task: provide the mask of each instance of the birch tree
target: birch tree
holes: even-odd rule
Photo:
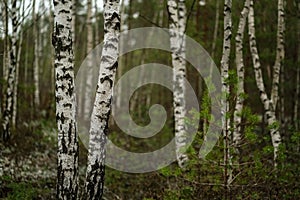
[[[277,161],[279,146],[281,143],[281,138],[277,121],[275,113],[277,98],[278,100],[278,91],[279,79],[280,67],[283,59],[284,51],[284,43],[283,39],[284,35],[284,24],[278,25],[277,40],[277,44],[276,61],[274,67],[273,80],[271,98],[268,97],[266,91],[262,74],[261,65],[259,56],[256,42],[255,27],[254,15],[253,0],[251,0],[249,10],[248,23],[249,39],[250,45],[250,49],[252,57],[254,69],[257,88],[259,89],[261,102],[263,103],[265,114],[270,131],[272,142],[274,149],[274,166],[277,167]],[[284,0],[278,0],[278,23],[284,23]]]
[[[233,129],[233,144],[235,148],[236,151],[238,151],[238,146],[240,142],[241,138],[241,129],[242,113],[244,101],[245,92],[244,89],[244,83],[245,69],[243,55],[243,43],[245,28],[249,11],[250,0],[245,0],[244,7],[241,13],[240,17],[240,21],[239,21],[237,34],[235,39],[236,45],[236,61],[235,59],[237,70],[237,81],[238,79],[237,88],[237,92],[236,97],[237,97],[235,105],[233,124],[234,128]]]
[[[21,24],[20,26],[19,39],[18,49],[16,61],[16,78],[14,87],[13,106],[12,122],[12,126],[15,130],[16,126],[17,117],[18,101],[18,92],[19,76],[20,64],[22,50],[23,38],[23,31],[24,27],[22,22],[21,21],[22,20],[24,20],[25,16],[25,1],[23,1],[21,14],[22,12],[22,17],[23,18],[19,17],[20,20],[19,20]]]
[[[86,199],[101,199],[103,194],[105,166],[105,147],[108,131],[108,123],[111,110],[112,94],[112,90],[115,78],[116,70],[118,66],[119,47],[118,47],[120,31],[120,23],[119,0],[104,0],[104,10],[103,14],[104,18],[104,44],[101,59],[96,94],[94,105],[91,117],[91,121],[89,133],[90,137],[89,142],[88,163],[86,175],[85,194]]]
[[[3,0],[1,3],[2,14],[3,28],[4,37],[3,44],[3,59],[2,63],[3,69],[2,73],[3,75],[3,80],[6,81],[7,81],[8,75],[9,55],[9,51],[8,32],[8,11],[7,4],[9,3],[5,3]],[[2,110],[2,106],[4,109],[5,105],[5,96],[4,94],[5,88],[3,84],[2,87],[1,96],[3,100],[1,103],[0,108],[0,112],[1,116],[3,115]]]
[[[68,0],[62,1],[58,0],[54,0],[54,22],[55,24],[52,42],[55,50],[55,69],[56,85],[55,89],[56,109],[56,118],[58,129],[58,151],[57,155],[58,157],[57,180],[57,199],[69,200],[77,198],[78,188],[78,142],[77,127],[75,118],[76,106],[75,94],[74,77],[73,48],[72,35],[72,30],[71,26],[72,22],[72,0]]]
[[[92,78],[93,74],[92,67],[92,60],[88,58],[87,63],[86,78],[85,88],[84,111],[84,119],[88,121],[89,121],[90,117],[90,112],[92,104],[91,97],[92,91]],[[86,21],[87,35],[87,46],[86,53],[88,54],[93,48],[93,34],[92,21],[93,17],[92,10],[92,0],[88,0],[87,3],[87,17]]]
[[[3,12],[2,13],[2,18],[4,23],[3,25],[4,39],[3,44],[4,49],[3,60],[3,72],[4,80],[7,81],[8,75],[8,66],[10,61],[9,60],[9,52],[8,29],[8,2],[5,3],[3,0],[1,6]]]
[[[167,5],[168,10],[169,14],[169,22],[170,42],[172,54],[173,76],[173,101],[175,124],[175,134],[176,152],[177,162],[180,167],[184,167],[188,160],[188,156],[184,152],[184,147],[186,143],[186,138],[185,134],[186,128],[185,129],[184,119],[186,111],[185,94],[185,89],[184,80],[186,75],[185,56],[185,41],[184,34],[186,22],[186,14],[185,1],[183,0],[178,1],[178,6],[176,0],[168,0]]]
[[[34,103],[35,109],[39,109],[38,108],[40,104],[40,100],[39,83],[39,42],[38,37],[39,39],[39,33],[37,15],[35,11],[36,1],[37,0],[33,0],[32,17],[34,25],[34,64],[33,72],[34,84]]]
[[[226,98],[222,98],[221,106],[222,120],[222,127],[224,142],[224,185],[228,188],[231,183],[232,179],[232,167],[230,151],[231,135],[230,129],[229,106],[229,97],[230,89],[228,81],[229,77],[229,69],[231,44],[232,30],[232,21],[231,12],[232,0],[225,0],[224,7],[224,30],[223,49],[223,53],[221,63],[221,76],[222,88],[222,92],[225,97]]]
[[[6,90],[5,107],[3,113],[3,120],[2,124],[3,130],[3,134],[2,136],[4,141],[6,141],[10,138],[11,132],[10,128],[12,118],[13,104],[13,96],[14,88],[16,77],[16,65],[17,59],[16,61],[17,47],[17,33],[18,29],[17,8],[17,0],[12,0],[11,5],[12,3],[11,13],[12,11],[11,17],[12,15],[12,29],[11,40],[10,59],[10,63],[8,67],[7,89]]]

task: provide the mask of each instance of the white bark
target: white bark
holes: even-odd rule
[[[90,200],[97,199],[101,199],[103,194],[105,163],[105,149],[106,139],[108,132],[108,126],[109,116],[111,111],[112,91],[114,83],[116,71],[118,65],[119,47],[120,23],[119,0],[105,0],[104,3],[104,45],[102,53],[97,87],[95,100],[91,118],[90,130],[89,133],[90,135],[89,144],[88,163],[86,175],[85,194],[85,198]]]
[[[185,40],[184,33],[186,21],[186,15],[185,0],[180,0],[178,3],[174,0],[168,0],[167,6],[169,14],[170,43],[171,47],[172,55],[172,64],[174,69],[173,74],[173,85],[174,89],[173,98],[174,113],[175,127],[174,126],[175,132],[176,154],[178,164],[180,167],[184,167],[187,164],[188,158],[187,154],[185,153],[186,137],[185,133],[186,129],[184,122],[185,112],[186,114],[185,99],[185,89],[184,80],[186,75],[185,56]]]
[[[8,14],[7,1],[6,3],[2,2],[1,7],[3,12],[2,13],[2,18],[4,23],[3,25],[4,39],[4,43],[3,48],[4,46],[3,63],[3,76],[5,81],[7,81],[8,77],[8,66],[10,61],[9,60],[9,49],[8,32]]]
[[[75,48],[76,44],[75,46],[76,43],[76,0],[72,0],[72,41],[74,45]]]
[[[39,39],[39,33],[37,16],[35,12],[35,10],[36,0],[33,0],[32,16],[34,25],[34,66],[33,70],[34,86],[34,103],[35,109],[39,109],[38,108],[40,104],[40,100],[39,83],[39,42],[38,37]]]
[[[8,28],[8,12],[7,3],[5,3],[2,1],[1,7],[3,11],[2,13],[3,25],[3,31],[4,35],[3,46],[4,49],[3,54],[3,80],[6,81],[7,81],[8,77],[8,70],[10,62],[9,57],[9,53]],[[4,94],[5,89],[6,89],[3,84],[2,87],[3,93],[1,93],[1,97],[3,98],[0,107],[0,114],[3,115],[2,106],[5,107],[6,97]]]
[[[99,0],[95,0],[94,5],[95,11],[94,16],[96,24],[95,27],[95,37],[94,41],[95,45],[98,45],[100,42],[100,35],[98,23],[99,19],[98,21],[98,13],[99,15],[98,11],[98,7],[97,2]]]
[[[122,0],[120,9],[121,13],[121,27],[120,25],[121,32],[125,31],[126,24],[125,23],[126,20],[125,15],[125,0]],[[122,75],[122,71],[125,66],[126,62],[126,56],[122,56],[124,57],[120,59],[120,65],[118,67],[117,79],[119,80],[120,79]],[[119,86],[117,92],[115,100],[116,100],[116,107],[119,108],[120,108],[121,104],[122,88],[122,85],[120,81]],[[125,52],[122,50],[124,47],[123,41],[120,41],[120,45],[119,46],[121,51]],[[116,110],[118,109],[114,109],[114,111]]]
[[[256,43],[255,29],[254,12],[253,4],[253,0],[251,0],[249,10],[248,21],[248,25],[250,48],[251,53],[254,67],[255,77],[258,90],[259,88],[261,102],[263,103],[264,108],[268,126],[270,127],[270,131],[272,142],[274,149],[274,164],[275,168],[277,166],[277,162],[276,162],[278,154],[279,146],[281,142],[281,137],[280,135],[276,117],[275,112],[275,107],[272,101],[268,97],[266,93],[265,87],[262,74],[261,65]]]
[[[2,125],[3,129],[3,133],[2,137],[4,141],[7,141],[10,137],[11,133],[10,128],[10,123],[12,118],[13,100],[13,95],[16,76],[16,60],[17,36],[18,27],[17,22],[18,24],[17,15],[17,0],[13,0],[12,3],[12,9],[11,7],[12,15],[12,27],[13,31],[11,36],[11,40],[12,44],[11,43],[10,58],[10,64],[8,70],[7,88],[6,93],[6,98],[5,107],[3,113],[3,121]]]
[[[69,200],[72,199],[77,199],[78,187],[78,140],[76,120],[75,118],[76,112],[76,104],[74,80],[73,46],[72,39],[72,30],[71,26],[72,22],[72,0],[68,0],[62,1],[58,0],[54,0],[54,21],[55,27],[52,41],[55,51],[55,69],[56,85],[55,89],[56,107],[56,118],[58,129],[58,151],[57,155],[58,157],[57,180],[57,199]]]
[[[214,58],[215,53],[216,49],[217,37],[218,36],[219,22],[220,15],[219,13],[220,1],[218,0],[216,2],[216,10],[215,23],[213,37],[212,50],[211,54],[212,56],[210,57]],[[212,68],[211,66],[211,71],[210,75],[212,72],[213,66]]]
[[[84,103],[84,119],[88,122],[89,122],[91,114],[92,104],[92,79],[93,75],[92,60],[88,58],[87,63],[86,78],[85,88],[84,92],[85,92],[84,98],[85,96]],[[86,21],[87,35],[87,47],[86,52],[87,54],[92,50],[93,46],[93,38],[92,19],[93,18],[92,11],[92,0],[88,0],[87,3],[87,17]]]
[[[283,63],[285,55],[284,43],[285,43],[284,37],[285,35],[285,10],[284,6],[285,0],[278,0],[278,15],[277,34],[277,39],[276,54],[276,58],[275,63],[273,67],[273,79],[271,95],[271,102],[272,100],[274,106],[274,110],[276,110],[277,103],[278,99],[278,92],[281,68],[283,67]]]
[[[224,183],[227,188],[230,186],[232,179],[232,167],[230,151],[231,135],[230,129],[229,106],[229,96],[230,90],[228,82],[229,74],[229,69],[231,44],[232,30],[232,23],[231,12],[232,0],[225,0],[224,9],[224,30],[223,49],[223,53],[221,63],[221,73],[222,89],[222,93],[226,97],[222,99],[221,105],[222,121],[222,126],[224,141],[224,168],[225,166],[224,175]]]
[[[244,77],[245,75],[243,53],[243,41],[246,23],[247,22],[247,18],[249,11],[250,0],[245,0],[244,7],[241,13],[240,19],[238,27],[237,35],[235,39],[236,41],[236,62],[238,83],[237,84],[237,92],[236,96],[237,96],[235,107],[234,116],[234,121],[233,126],[234,124],[233,133],[233,144],[235,148],[235,149],[238,153],[239,146],[238,148],[241,138],[241,129],[242,113],[244,102]]]
[[[19,41],[17,57],[16,66],[16,78],[14,88],[13,106],[12,124],[12,126],[15,130],[16,126],[17,117],[18,93],[18,88],[19,78],[20,62],[22,50],[23,38],[23,25],[21,24],[19,36]],[[25,1],[23,1],[22,10],[22,19],[24,19],[25,11]]]
[[[50,72],[51,72],[50,76],[51,82],[51,94],[53,93],[55,89],[54,90],[55,86],[55,79],[54,74],[55,76],[54,60],[55,59],[51,58],[51,67],[50,65],[51,69]],[[49,0],[49,18],[50,30],[52,34],[53,32],[53,27],[54,21],[52,11],[53,11],[52,0]],[[55,53],[53,48],[51,48],[51,54],[54,55]],[[72,24],[72,32],[74,31],[73,26]],[[72,39],[73,44],[75,45],[74,40]],[[72,18],[73,19],[72,22],[74,25],[73,21],[75,20]],[[73,36],[71,37],[73,38]]]

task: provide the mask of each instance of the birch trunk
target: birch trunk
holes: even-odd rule
[[[186,74],[185,63],[185,42],[184,33],[186,20],[186,16],[185,1],[181,0],[178,3],[174,0],[168,0],[167,9],[168,7],[169,17],[170,42],[172,54],[173,76],[173,90],[174,88],[173,97],[174,114],[175,124],[175,136],[176,150],[176,154],[178,165],[182,168],[187,164],[188,158],[184,151],[184,147],[186,143],[185,128],[184,119],[186,111],[185,104],[185,90],[184,79]]]
[[[216,10],[215,23],[213,37],[212,50],[211,55],[213,56],[210,56],[214,59],[216,48],[217,39],[219,26],[219,21],[220,15],[219,13],[220,1],[218,0],[216,2]],[[211,71],[210,75],[212,72],[212,68],[214,67],[211,67]]]
[[[95,38],[94,40],[95,46],[99,44],[100,42],[100,35],[98,23],[99,19],[98,21],[98,9],[97,0],[94,1],[94,5],[95,11],[94,16],[96,24],[95,27]]]
[[[72,0],[72,40],[74,44],[74,48],[76,45],[76,0]],[[75,52],[75,49],[74,50]]]
[[[39,33],[37,16],[35,12],[35,10],[36,0],[33,0],[32,16],[34,25],[34,67],[33,71],[34,85],[34,105],[36,110],[37,110],[40,104],[40,100],[39,83],[39,42],[38,37],[39,39]]]
[[[12,29],[13,29],[11,37],[11,41],[10,60],[10,64],[8,68],[8,76],[7,83],[6,98],[5,107],[3,113],[3,121],[2,125],[3,129],[3,133],[2,137],[4,141],[10,140],[9,139],[11,134],[10,125],[12,119],[13,101],[13,95],[16,76],[16,58],[17,38],[16,40],[18,28],[17,11],[17,0],[13,0],[12,3],[12,10],[11,8],[12,14]]]
[[[84,98],[85,96],[84,103],[84,119],[88,122],[89,122],[91,114],[92,100],[91,96],[92,94],[92,78],[93,74],[92,67],[92,60],[88,58],[87,63],[86,78],[85,89],[85,93]],[[88,53],[92,50],[93,46],[93,37],[92,18],[93,18],[92,11],[92,0],[88,0],[87,3],[87,19],[86,23],[87,33],[87,46],[86,53],[88,56]]]
[[[125,23],[126,20],[125,15],[125,0],[122,0],[120,8],[121,14],[121,28],[120,26],[121,32],[126,31],[125,28],[126,24]],[[126,56],[122,56],[124,57],[120,59],[120,64],[118,68],[117,79],[119,80],[121,78],[123,69],[125,66],[127,62],[126,60],[127,58]],[[122,92],[122,85],[123,84],[119,83],[118,92],[117,90],[116,99],[116,108],[120,108],[122,99],[121,100]],[[123,53],[124,52],[123,49],[125,45],[124,46],[123,41],[120,41],[119,48],[120,46],[120,51],[121,49]],[[114,109],[114,111],[116,110],[118,109]]]
[[[234,116],[234,121],[233,126],[234,124],[233,133],[233,146],[234,146],[237,153],[239,153],[239,146],[241,139],[241,129],[242,113],[244,102],[244,97],[245,93],[244,88],[244,77],[245,75],[243,53],[243,43],[245,28],[249,11],[250,0],[245,0],[244,7],[241,13],[240,19],[238,27],[237,35],[235,39],[236,43],[236,62],[238,83],[237,84],[237,92],[236,96],[237,96],[235,107]]]
[[[108,123],[111,110],[112,94],[112,90],[115,78],[116,70],[118,66],[119,47],[120,23],[119,0],[105,0],[104,3],[104,45],[102,53],[99,74],[97,87],[95,100],[91,118],[90,130],[89,133],[90,135],[89,144],[88,163],[86,175],[85,194],[85,198],[90,200],[102,198],[104,185],[105,161],[105,149],[106,139],[108,132]]]
[[[55,89],[56,105],[56,118],[58,129],[58,151],[57,155],[58,157],[57,180],[57,199],[68,200],[73,199],[77,199],[78,191],[78,141],[77,128],[75,116],[76,112],[76,104],[74,80],[73,46],[72,37],[72,30],[71,26],[72,22],[72,0],[68,0],[62,1],[58,0],[54,0],[54,16],[55,30],[52,41],[55,51],[55,69],[56,85]]]
[[[211,58],[214,59],[216,51],[216,46],[218,34],[219,24],[219,20],[220,16],[219,12],[220,6],[220,1],[218,0],[216,2],[216,5],[215,22],[213,37],[212,48],[211,54]],[[209,120],[207,116],[204,116],[203,121],[203,132],[204,142],[207,141],[207,136],[206,138],[209,122]],[[213,62],[210,67],[210,77],[212,77],[213,69]],[[209,94],[206,92],[204,92],[204,96],[203,99],[207,99],[209,97],[205,97]],[[200,84],[202,85],[202,80],[200,80],[199,83]]]
[[[23,25],[21,24],[19,36],[19,43],[17,56],[16,67],[16,78],[14,88],[13,106],[12,124],[13,129],[17,128],[16,127],[17,116],[18,102],[18,88],[19,78],[20,62],[22,50],[23,38]],[[25,1],[23,1],[22,10],[22,19],[24,19],[25,11]]]
[[[49,94],[53,94],[55,89],[54,90],[55,86],[55,81],[54,74],[55,76],[55,71],[54,67],[55,63],[54,59],[51,56],[51,68],[50,72],[51,72],[50,76],[51,80],[51,93]],[[53,27],[54,21],[52,11],[53,11],[52,0],[49,0],[49,20],[50,28],[50,32],[53,33]],[[51,55],[54,55],[55,53],[53,48],[51,48]],[[72,40],[74,45],[75,45],[75,43],[73,39],[74,39],[72,35]],[[72,32],[74,31],[73,26],[72,24]],[[73,19],[72,22],[74,25],[73,21],[75,20],[72,18]],[[72,33],[73,36],[74,34]],[[51,38],[51,33],[50,36]],[[73,15],[72,16],[73,18]]]
[[[7,83],[8,75],[8,70],[10,62],[9,57],[9,53],[8,28],[8,12],[7,3],[2,2],[1,7],[3,11],[2,14],[2,18],[4,22],[3,30],[4,34],[3,47],[4,47],[3,60],[3,78]],[[4,110],[6,99],[5,100],[6,96],[5,97],[4,92],[6,89],[5,85],[3,83],[2,87],[1,96],[3,99],[3,100],[0,106],[0,114],[3,115],[2,107]]]
[[[2,2],[2,8],[3,12],[2,13],[2,17],[4,21],[3,31],[4,33],[4,47],[3,64],[3,76],[5,81],[7,81],[8,77],[8,66],[10,61],[9,60],[9,51],[8,28],[8,9],[7,7],[8,3],[6,2],[7,3]]]
[[[264,107],[267,123],[270,129],[270,131],[272,142],[274,149],[274,165],[276,168],[277,164],[277,158],[278,154],[279,146],[281,142],[281,137],[280,135],[276,117],[275,112],[275,107],[272,101],[268,97],[266,93],[265,87],[262,74],[261,65],[256,43],[255,29],[254,12],[253,4],[253,0],[251,0],[249,10],[248,21],[248,25],[250,48],[252,58],[253,62],[256,82],[257,88],[259,89],[261,102],[262,102]]]
[[[224,141],[224,184],[228,190],[232,180],[232,165],[230,152],[231,134],[230,130],[229,105],[229,101],[230,87],[228,83],[229,73],[228,74],[229,69],[231,44],[232,30],[232,23],[231,12],[232,0],[225,0],[224,7],[224,30],[223,49],[223,53],[221,63],[221,74],[222,88],[222,92],[225,98],[223,98],[221,103],[222,121],[222,126]]]
[[[271,95],[271,100],[274,106],[274,110],[276,110],[277,103],[278,99],[278,92],[280,77],[280,73],[282,66],[283,68],[283,63],[285,56],[285,51],[284,47],[285,43],[284,36],[285,38],[285,7],[284,9],[285,0],[278,0],[278,15],[277,34],[277,39],[276,58],[275,63],[273,67],[273,79]]]

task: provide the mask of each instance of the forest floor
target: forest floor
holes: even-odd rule
[[[56,199],[57,155],[57,136],[56,127],[54,123],[45,122],[45,124],[36,123],[26,124],[23,128],[16,131],[5,145],[0,142],[0,200],[52,200]],[[80,192],[83,188],[86,166],[87,151],[80,142],[79,172],[80,180]],[[119,199],[117,195],[112,194],[105,186],[105,192],[104,199]]]
[[[57,137],[56,126],[54,122],[50,123],[46,121],[42,123],[33,123],[29,125],[25,124],[22,128],[16,131],[12,136],[9,142],[5,144],[0,143],[0,200],[49,200],[56,199]],[[155,172],[140,174],[132,174],[118,171],[107,167],[105,177],[104,200],[133,200],[137,199],[150,200],[171,200],[188,199],[192,200],[205,199],[224,199],[224,188],[222,185],[222,180],[223,170],[222,166],[215,163],[200,161],[197,156],[197,150],[191,156],[192,163],[190,167],[186,170],[180,170],[176,163]],[[239,179],[234,183],[236,187],[232,188],[230,199],[300,199],[299,180],[299,157],[292,156],[293,160],[287,159],[287,163],[275,174],[272,166],[265,163],[259,167],[260,161],[258,164],[248,167],[242,166],[242,172]],[[87,155],[87,151],[80,142],[79,162],[80,192],[83,189]],[[220,160],[222,155],[222,150],[215,149],[210,155],[216,160]],[[266,155],[263,155],[261,160],[265,160]]]
[[[17,133],[13,135],[10,141],[5,146],[0,143],[0,199],[9,199],[7,200],[20,199],[24,200],[31,199],[55,199],[56,169],[56,133],[52,130],[41,130],[39,126],[38,129],[33,128],[29,132],[27,128],[16,131]]]

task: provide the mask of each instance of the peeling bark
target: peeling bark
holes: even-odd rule
[[[108,123],[111,110],[112,92],[117,67],[118,67],[119,46],[120,24],[119,0],[105,0],[104,3],[104,45],[102,53],[97,87],[95,100],[91,118],[91,121],[89,133],[90,135],[89,144],[88,163],[86,175],[85,194],[84,193],[85,198],[90,200],[102,198],[104,185],[105,163],[105,147],[108,131]]]
[[[188,159],[187,154],[183,151],[187,150],[184,148],[186,144],[186,129],[184,119],[186,111],[185,94],[185,87],[184,82],[186,74],[185,57],[185,39],[184,35],[186,22],[186,13],[185,0],[179,0],[178,3],[174,0],[168,0],[167,9],[168,7],[169,17],[170,41],[172,56],[172,64],[174,69],[173,74],[173,105],[174,109],[175,131],[176,154],[178,165],[183,168],[187,163]]]
[[[55,70],[56,84],[55,88],[56,108],[56,118],[58,129],[58,151],[57,155],[58,157],[57,180],[57,199],[68,200],[73,199],[77,199],[78,191],[78,139],[77,126],[75,117],[76,113],[76,100],[75,95],[74,74],[73,51],[72,30],[71,26],[72,22],[72,0],[58,1],[60,0],[54,0],[54,22],[55,24],[52,42],[55,50]]]

